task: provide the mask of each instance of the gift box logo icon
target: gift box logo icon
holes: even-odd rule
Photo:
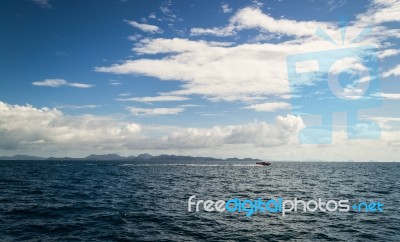
[[[361,120],[359,116],[359,111],[376,107],[381,105],[381,100],[377,95],[381,93],[377,59],[375,48],[369,45],[353,47],[343,47],[345,27],[342,27],[342,47],[330,50],[289,55],[286,60],[291,96],[292,112],[300,116],[311,115],[320,115],[321,119],[320,125],[314,126],[308,126],[299,132],[299,143],[304,144],[332,144],[332,115],[336,112],[347,112],[347,135],[348,139],[380,139],[380,127],[375,123],[368,120]],[[330,42],[335,43],[323,31],[319,29],[317,34]],[[359,41],[368,32],[368,28],[360,33],[351,43]]]

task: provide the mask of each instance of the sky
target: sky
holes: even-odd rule
[[[254,157],[268,160],[319,161],[399,161],[400,147],[400,52],[399,48],[400,28],[400,0],[347,1],[317,0],[295,1],[282,0],[260,1],[192,1],[104,0],[100,1],[34,0],[0,1],[0,155],[13,155],[20,154],[63,157],[82,157],[91,154],[104,154],[137,155],[141,153],[225,157]],[[324,133],[316,138],[307,138],[305,130],[314,125],[324,127]]]

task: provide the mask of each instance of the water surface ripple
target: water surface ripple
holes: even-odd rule
[[[275,162],[269,167],[260,167],[248,162],[173,162],[165,163],[149,162],[145,163],[69,161],[0,161],[0,237],[2,241],[67,241],[71,240],[84,241],[222,241],[289,241],[400,241],[400,211],[397,207],[400,201],[400,163],[317,163]],[[228,199],[236,197],[253,199],[282,197],[286,199],[348,199],[353,202],[365,200],[370,201],[381,201],[385,205],[383,213],[358,213],[354,212],[342,213],[337,212],[291,213],[284,217],[278,214],[259,213],[248,218],[242,213],[219,213],[215,212],[187,213],[187,199],[192,195],[196,195],[198,199]]]

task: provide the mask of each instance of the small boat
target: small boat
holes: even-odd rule
[[[269,162],[262,161],[264,162],[257,162],[256,164],[258,165],[267,166],[271,165],[271,163]]]

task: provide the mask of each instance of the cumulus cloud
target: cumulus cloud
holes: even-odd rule
[[[63,147],[71,148],[94,149],[103,146],[111,145],[113,143],[127,142],[133,139],[141,130],[140,126],[134,123],[118,121],[112,118],[89,115],[75,116],[64,115],[59,109],[40,108],[36,108],[30,105],[12,105],[0,102],[0,149],[16,149],[20,147],[31,148],[35,148],[39,144],[43,149],[48,145],[56,145],[63,150]]]
[[[192,155],[224,157],[256,157],[274,160],[344,160],[348,159],[359,160],[369,160],[373,159],[389,161],[398,159],[400,131],[382,131],[381,140],[347,140],[347,135],[345,129],[333,132],[334,145],[302,145],[297,143],[298,132],[304,125],[303,120],[299,117],[291,115],[277,116],[274,123],[260,122],[256,121],[239,125],[232,125],[216,126],[208,128],[184,128],[175,126],[140,124],[111,117],[88,115],[73,116],[67,115],[56,109],[42,108],[36,108],[30,105],[11,105],[0,101],[0,149],[3,155],[12,154],[29,154],[43,156],[82,156],[94,153],[115,153],[129,155],[141,153],[145,151],[153,154],[170,153]],[[398,122],[399,118],[390,118],[391,122]],[[323,152],[323,157],[314,155]]]
[[[255,122],[241,125],[229,126],[217,126],[209,128],[174,128],[161,126],[157,127],[151,126],[147,127],[133,122],[121,121],[111,117],[89,115],[73,116],[63,114],[59,109],[37,108],[30,105],[11,105],[0,101],[0,149],[7,150],[54,147],[62,151],[66,149],[82,149],[90,153],[95,150],[118,149],[130,148],[141,149],[145,148],[152,149],[168,149],[172,148],[176,149],[210,147],[216,147],[228,144],[249,144],[257,146],[275,146],[293,142],[297,131],[304,126],[302,118],[290,115],[277,117],[274,125],[263,122]],[[171,114],[183,111],[183,109],[162,108],[148,109],[130,108],[131,112],[147,115]],[[161,135],[157,137],[150,135],[156,128]]]
[[[190,148],[198,147],[205,148],[217,147],[225,145],[240,144],[248,144],[256,146],[271,147],[287,144],[291,144],[297,140],[297,132],[305,126],[301,118],[293,115],[287,115],[286,117],[282,116],[277,117],[274,124],[270,124],[265,122],[255,122],[242,125],[228,126],[216,126],[208,129],[194,128],[189,128],[174,132],[168,135],[163,138],[166,142],[174,146],[178,145],[179,147]]]
[[[251,143],[256,145],[265,147],[278,146],[286,144],[292,144],[297,143],[297,135],[298,131],[305,127],[301,117],[290,115],[285,116],[278,116],[275,120],[275,124],[272,125],[264,122],[259,122],[253,123],[249,125],[244,126],[234,127],[230,133],[226,138],[227,143],[241,144],[246,143]]]
[[[144,32],[153,33],[162,33],[163,31],[157,26],[143,23],[139,23],[135,21],[132,21],[126,20],[127,23],[132,26],[139,29]]]
[[[31,84],[37,86],[56,87],[67,86],[79,88],[90,88],[94,86],[95,85],[88,84],[69,82],[63,79],[44,79],[46,80],[35,82],[34,82]]]

